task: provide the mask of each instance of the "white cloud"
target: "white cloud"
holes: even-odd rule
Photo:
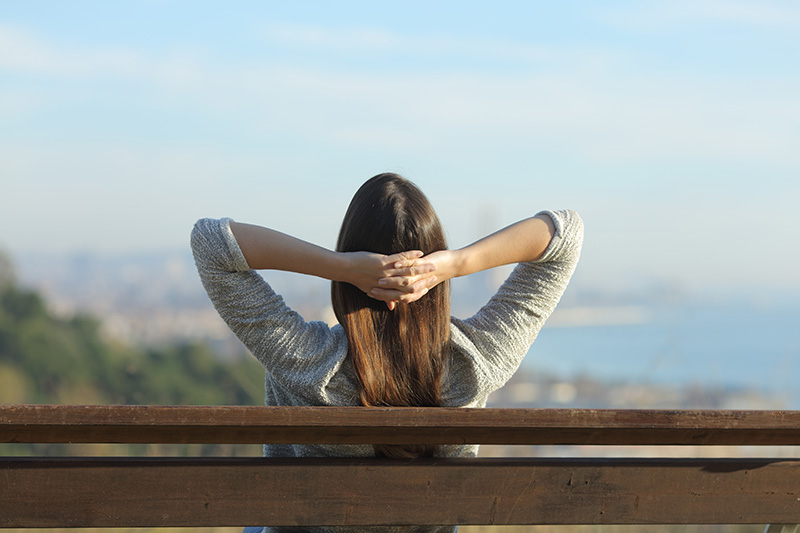
[[[622,57],[598,63],[595,51],[585,51],[585,61],[567,62],[545,71],[524,68],[490,75],[478,68],[453,72],[416,71],[378,74],[365,70],[273,65],[255,62],[231,65],[189,53],[151,57],[132,49],[99,50],[63,47],[14,28],[0,27],[0,68],[62,77],[87,76],[98,78],[123,76],[153,85],[152,98],[163,98],[162,106],[179,97],[181,106],[195,109],[198,116],[223,119],[243,131],[277,135],[318,145],[356,149],[380,149],[392,152],[462,147],[468,151],[491,150],[504,145],[555,146],[588,160],[674,160],[685,157],[727,161],[764,159],[794,168],[800,167],[800,134],[795,127],[800,119],[800,79],[789,71],[785,80],[759,79],[745,83],[693,74],[659,77],[639,71]],[[380,30],[345,31],[273,25],[270,36],[277,39],[327,46],[357,47],[368,45],[393,49],[469,51],[469,46],[502,54],[515,48],[507,42],[474,42],[448,37],[423,39]],[[572,49],[562,54],[583,57],[581,51]],[[549,50],[549,57],[558,57],[559,50]],[[83,96],[92,99],[91,84]]]
[[[16,88],[0,87],[0,117],[7,118],[21,116],[23,117],[27,114],[37,109],[45,100],[43,97],[32,90],[25,90]]]
[[[557,145],[583,158],[606,160],[653,160],[682,157],[739,160],[764,159],[800,168],[800,135],[795,126],[800,118],[799,83],[777,84],[770,80],[754,81],[747,86],[730,85],[729,80],[704,79],[700,77],[660,79],[627,71],[621,62],[604,69],[573,63],[548,72],[530,72],[524,69],[510,73],[461,72],[381,74],[259,64],[231,66],[191,57],[151,58],[132,50],[65,49],[18,30],[0,28],[0,67],[58,76],[128,77],[156,84],[165,100],[180,95],[181,104],[197,108],[197,114],[223,117],[255,132],[273,132],[322,145],[385,149],[391,151],[463,146],[468,150],[493,149],[511,140],[532,146]],[[409,38],[366,31],[352,36],[348,46],[368,42],[397,46]],[[291,34],[326,45],[340,40],[338,33],[321,31],[307,36],[298,29]]]
[[[322,141],[347,144],[418,149],[434,144],[462,144],[467,138],[476,138],[488,148],[511,141],[564,146],[577,155],[592,159],[641,160],[688,157],[710,160],[756,160],[760,158],[800,168],[800,154],[793,147],[800,145],[800,134],[795,127],[800,119],[799,82],[777,85],[769,81],[754,82],[747,88],[733,86],[726,80],[675,77],[667,80],[613,73],[565,72],[546,75],[518,74],[486,76],[468,73],[371,76],[299,69],[292,72],[263,72],[260,81],[254,77],[252,87],[268,88],[288,105],[290,116],[282,118],[297,128],[297,133]],[[265,116],[273,112],[266,103]]]
[[[522,62],[553,62],[566,59],[571,55],[567,51],[525,43],[475,37],[463,37],[441,34],[403,34],[381,28],[334,28],[319,26],[284,24],[271,24],[264,27],[263,34],[266,40],[284,45],[312,47],[316,49],[344,51],[361,55],[377,53],[397,53],[408,55],[440,56],[445,55],[467,58],[490,58]]]
[[[279,24],[270,24],[265,27],[264,34],[267,39],[287,44],[352,50],[398,49],[404,47],[406,39],[395,33],[381,29],[335,29],[318,26]]]
[[[200,65],[199,53],[177,49],[167,54],[158,56],[148,55],[137,49],[119,47],[99,48],[71,46],[49,41],[36,33],[21,28],[0,24],[0,72],[51,76],[55,78],[95,78],[116,78],[151,81],[167,86],[181,82],[190,83],[196,81]]]
[[[0,69],[20,72],[61,76],[73,76],[114,75],[133,76],[139,75],[148,68],[147,61],[137,53],[123,50],[100,50],[80,48],[71,49],[50,44],[33,33],[9,26],[0,26]]]

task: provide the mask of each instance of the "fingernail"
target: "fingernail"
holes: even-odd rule
[[[380,279],[378,282],[379,285],[384,286],[388,283],[387,280],[383,279]]]

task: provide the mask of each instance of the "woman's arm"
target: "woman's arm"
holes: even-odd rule
[[[368,252],[355,252],[343,253],[335,252],[280,232],[264,227],[230,221],[230,228],[250,268],[281,270],[316,276],[326,279],[351,283],[372,297],[386,302],[391,310],[398,301],[407,302],[413,301],[424,295],[435,280],[432,273],[435,267],[431,262],[421,259],[422,251],[408,251],[391,255],[386,255]],[[376,292],[372,290],[380,287],[379,279],[403,280],[393,287]]]
[[[540,258],[548,247],[556,231],[552,218],[544,213],[537,216],[522,220],[461,249],[438,251],[419,259],[410,258],[397,264],[408,267],[424,261],[434,265],[436,273],[435,280],[426,280],[428,287],[446,280],[471,274],[503,265],[534,261]],[[399,274],[398,276],[381,280],[381,285],[401,290],[410,280]],[[382,298],[389,294],[387,289],[375,288],[370,292],[373,297]]]
[[[489,300],[475,315],[463,320],[453,319],[452,337],[456,344],[472,347],[467,356],[480,361],[483,377],[481,388],[487,393],[503,385],[516,370],[547,319],[553,311],[564,293],[579,260],[583,239],[583,222],[576,212],[568,210],[542,212],[535,217],[509,227],[477,243],[470,258],[477,266],[467,267],[466,271],[512,259],[521,259],[513,271]],[[518,246],[504,241],[506,237],[523,240]],[[501,255],[494,259],[485,259],[485,251]],[[505,252],[493,247],[500,243],[510,248]],[[516,231],[524,228],[528,231],[520,234]],[[480,252],[482,246],[488,247]]]
[[[534,217],[522,220],[463,248],[447,253],[440,253],[440,257],[429,256],[428,259],[437,265],[437,277],[441,280],[463,276],[504,265],[534,261],[540,258],[549,245],[555,233],[554,223],[548,215],[541,214]]]
[[[341,281],[346,265],[342,257],[334,252],[269,228],[231,221],[230,228],[250,268],[257,270],[266,269],[288,271]]]

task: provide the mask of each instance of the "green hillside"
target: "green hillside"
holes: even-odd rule
[[[16,282],[8,259],[0,255],[0,403],[213,405],[220,404],[259,405],[263,403],[263,368],[250,356],[223,361],[207,344],[193,343],[152,348],[141,348],[108,341],[100,335],[98,319],[87,315],[79,315],[69,318],[58,317],[49,311],[45,301],[40,294],[22,287]]]

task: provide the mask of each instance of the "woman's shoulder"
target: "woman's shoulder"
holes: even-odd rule
[[[242,272],[250,270],[246,260],[230,228],[231,218],[216,219],[212,218],[202,218],[194,224],[190,238],[190,246],[201,277],[206,269],[217,270],[223,270],[233,272]]]
[[[551,218],[555,227],[555,233],[544,253],[536,262],[563,261],[574,264],[579,258],[584,236],[584,223],[577,211],[568,209],[548,210],[542,211],[536,215],[546,215]]]

